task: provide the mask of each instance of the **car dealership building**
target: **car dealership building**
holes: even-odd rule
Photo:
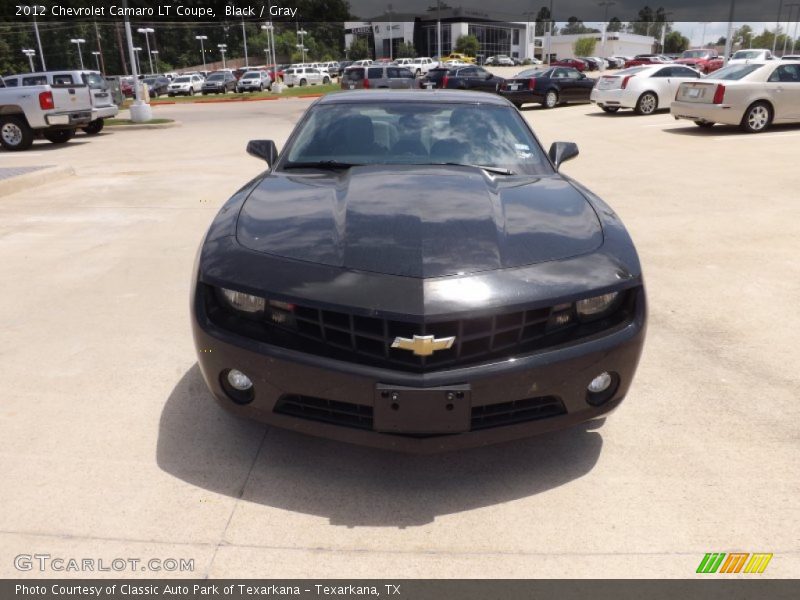
[[[358,38],[366,39],[373,59],[396,57],[399,46],[404,43],[413,43],[418,56],[445,56],[454,51],[456,40],[463,35],[474,35],[481,45],[478,54],[483,56],[506,55],[523,60],[527,58],[543,58],[547,47],[546,38],[535,37],[535,22],[493,20],[488,12],[459,8],[443,8],[439,11],[431,11],[423,16],[409,13],[385,13],[364,21],[348,21],[344,23],[346,49]],[[606,36],[605,55],[632,55],[652,52],[654,37],[610,31]],[[577,39],[595,35],[598,41],[595,55],[602,52],[602,33],[575,35],[553,36],[550,44],[552,58],[566,58],[574,56],[573,45]],[[438,46],[441,38],[441,52]]]

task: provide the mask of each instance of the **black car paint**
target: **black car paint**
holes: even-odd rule
[[[341,175],[300,175],[273,168],[242,187],[220,210],[198,251],[192,289],[192,323],[201,371],[217,402],[232,412],[302,432],[361,444],[420,452],[426,452],[481,445],[570,426],[614,411],[627,393],[641,353],[646,329],[646,304],[640,262],[629,235],[614,211],[582,185],[554,170],[537,178],[519,178],[520,194],[533,194],[532,213],[565,227],[561,234],[568,238],[572,226],[578,229],[567,257],[539,260],[535,250],[526,249],[507,264],[483,262],[474,272],[451,274],[465,245],[460,237],[473,235],[475,223],[492,226],[498,234],[492,239],[486,231],[481,241],[497,248],[515,238],[539,245],[522,232],[500,234],[497,226],[507,224],[506,218],[486,217],[482,208],[465,221],[459,211],[440,214],[443,247],[452,242],[453,254],[426,274],[422,247],[427,219],[407,219],[402,230],[416,241],[419,259],[411,265],[416,275],[405,274],[395,250],[388,249],[386,267],[347,263],[347,249],[329,238],[331,189],[344,189],[346,199],[354,183]],[[546,306],[615,291],[627,291],[633,295],[634,312],[628,321],[587,340],[525,355],[462,368],[411,373],[347,362],[301,352],[243,337],[220,327],[210,320],[202,297],[205,286],[225,287],[286,302],[299,302],[333,310],[344,307],[354,315],[396,317],[419,323],[451,316],[484,315],[503,310]],[[358,430],[274,413],[274,408],[284,394],[300,394],[336,402],[348,402],[371,409],[377,384],[418,387],[446,386],[469,382],[474,406],[490,406],[535,395],[559,395],[568,412],[558,417],[448,436],[410,437]],[[272,246],[283,209],[276,210],[272,224],[266,213],[251,208],[269,202],[286,208],[291,197],[299,204],[288,230],[292,237],[309,235],[304,254],[297,245],[294,257],[277,256]],[[500,97],[458,92],[419,92],[396,92],[348,93],[348,100],[381,102],[407,96],[418,102],[422,93],[451,102],[507,104]],[[221,383],[221,373],[234,366],[254,375],[255,399],[245,406],[231,401]],[[585,385],[601,369],[618,374],[620,382],[612,397],[600,407],[587,404]],[[463,166],[463,177],[481,191],[467,193],[473,208],[483,205],[485,194],[493,195],[492,205],[499,208],[510,202],[507,189],[490,190],[483,174]],[[441,188],[453,185],[450,168],[432,167],[428,174],[413,168],[409,174],[430,182],[442,176]],[[408,195],[391,195],[377,219],[393,223],[388,201],[399,203],[398,211],[408,213]],[[562,210],[537,196],[546,188],[567,202]],[[268,241],[256,251],[246,246],[262,242],[256,228],[263,227]],[[409,251],[414,245],[399,234],[392,239]],[[305,190],[311,211],[305,212],[299,190]],[[377,177],[381,170],[374,167],[361,175]],[[350,199],[342,214],[349,225]],[[550,210],[536,213],[541,201]],[[317,102],[342,101],[330,96]],[[355,193],[356,205],[364,200]]]
[[[597,80],[589,77],[575,69],[568,67],[554,67],[549,69],[545,69],[535,76],[536,81],[534,90],[528,89],[530,78],[522,77],[515,77],[507,79],[504,86],[500,90],[500,94],[517,106],[528,103],[544,103],[546,95],[549,91],[555,91],[558,95],[558,102],[589,102],[592,90]],[[515,84],[519,86],[518,90],[508,89]],[[559,74],[567,75],[559,78]]]

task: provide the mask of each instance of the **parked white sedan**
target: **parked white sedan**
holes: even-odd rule
[[[702,75],[692,68],[675,64],[666,64],[637,66],[619,71],[612,75],[601,75],[591,93],[590,100],[606,112],[613,113],[622,108],[630,108],[639,114],[646,115],[652,114],[659,108],[667,108],[681,83],[688,81],[699,79]]]
[[[173,79],[167,88],[167,94],[171,97],[177,95],[192,95],[201,92],[204,80],[200,75],[196,74],[194,75],[181,75]]]
[[[742,130],[749,133],[758,133],[764,131],[773,123],[800,123],[800,61],[770,61],[768,62],[730,65],[714,72],[708,77],[698,82],[685,83],[680,86],[675,100],[671,105],[671,114],[677,119],[687,119],[702,127],[710,127],[717,123],[739,125]]]

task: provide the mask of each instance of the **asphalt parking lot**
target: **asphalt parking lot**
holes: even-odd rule
[[[495,447],[431,456],[409,456],[344,445],[237,420],[214,405],[196,366],[188,313],[190,274],[195,252],[215,212],[236,189],[261,171],[264,164],[244,154],[247,139],[272,137],[280,146],[311,99],[156,107],[154,116],[178,119],[182,126],[160,130],[106,131],[90,139],[81,134],[63,148],[42,141],[19,155],[0,151],[0,167],[70,165],[76,174],[0,198],[0,377],[4,391],[0,411],[0,577],[61,576],[61,572],[18,572],[14,556],[41,553],[56,557],[194,559],[194,572],[75,573],[82,576],[337,577],[691,577],[706,552],[773,552],[765,577],[800,577],[800,452],[799,421],[800,248],[797,167],[798,127],[777,127],[757,136],[726,127],[703,130],[662,113],[642,118],[627,112],[609,116],[589,104],[523,111],[545,146],[556,140],[577,141],[582,154],[563,168],[610,203],[622,217],[639,248],[648,287],[651,319],[643,358],[628,400],[598,430],[595,425]]]

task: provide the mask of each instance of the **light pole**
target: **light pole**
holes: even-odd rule
[[[794,7],[800,7],[800,3],[793,3],[785,5],[789,8],[789,15],[788,15],[786,31],[782,53],[782,56],[786,55],[786,48],[789,37],[789,30],[791,22],[791,17]],[[800,10],[798,10],[798,18],[800,18]],[[794,39],[793,41],[793,47],[794,45]]]
[[[219,44],[217,45],[221,53],[222,57],[223,65],[223,69],[227,68],[226,67],[226,61],[225,56],[227,48],[227,44]]]
[[[98,51],[93,51],[92,54],[95,58],[97,71],[101,71],[99,61],[100,52]]]
[[[48,70],[46,68],[44,55],[41,41],[39,31],[38,24],[34,15],[33,20],[34,30],[39,50],[39,55],[42,66],[42,70],[44,71]]]
[[[708,23],[709,22],[702,22],[703,27],[700,47],[703,48],[705,47],[705,41],[706,27]]]
[[[729,15],[728,28],[725,45],[723,66],[727,66],[731,52],[732,48],[732,44],[733,24],[735,8],[735,0],[731,0]]]
[[[244,17],[242,17],[242,21],[243,41],[244,47],[245,67],[249,66],[248,52],[247,39],[246,29],[245,24]]]
[[[131,49],[135,52],[135,56],[137,73],[141,73],[141,69],[139,53],[139,52],[143,51],[141,47],[134,47]]]
[[[158,57],[159,51],[157,50],[153,50],[149,53],[151,53],[155,60],[156,70],[152,72],[155,73],[159,71]]]
[[[28,57],[30,65],[30,71],[34,73],[35,67],[34,69],[33,57],[37,53],[32,49],[22,49],[22,53],[26,55]]]
[[[144,33],[146,38],[146,44],[147,48],[150,67],[150,73],[154,74],[150,45],[149,40],[149,34],[156,31],[152,28],[139,28],[136,30],[140,33]]]
[[[602,36],[601,49],[601,53],[604,58],[606,55],[606,43],[607,35],[608,15],[608,11],[609,7],[617,3],[613,1],[601,1],[603,2],[598,2],[598,6],[604,7],[604,15]]]
[[[200,41],[201,48],[201,52],[203,63],[203,70],[206,71],[206,63],[204,49],[204,40],[208,40],[208,37],[204,35],[198,35],[194,38]]]
[[[777,43],[777,39],[780,28],[780,19],[782,11],[783,4],[783,0],[779,0],[778,17],[777,15],[776,26],[775,35],[774,35],[772,51],[773,55],[775,54],[776,50]]]
[[[668,22],[668,16],[673,12],[664,12],[664,23],[662,28],[661,41],[661,53],[663,54],[665,51],[665,42],[666,30]]]
[[[277,67],[275,55],[274,28],[273,24],[270,22],[266,24],[261,26],[261,29],[267,32],[269,44],[269,46],[272,52],[272,60],[270,61],[268,56],[268,63],[271,62],[273,66],[273,75],[272,82],[275,83],[277,82]]]
[[[138,77],[139,72],[136,57],[134,53],[133,39],[129,17],[126,15],[124,18],[125,38],[132,67],[132,73],[134,84],[135,99],[130,108],[130,116],[132,121],[138,123],[149,121],[152,117],[152,110],[149,104],[144,102],[142,96],[142,87]],[[127,9],[128,4],[127,0],[123,0],[123,7]]]
[[[389,16],[389,57],[390,61],[393,60],[393,50],[392,46],[393,40],[393,32],[392,9],[392,3],[388,4],[387,13]]]
[[[553,14],[553,0],[550,0],[548,20],[547,48],[547,65],[549,66],[551,62],[552,41],[553,27],[554,23]]]
[[[79,46],[83,43],[85,43],[85,39],[81,38],[74,38],[70,40],[71,43],[75,43],[77,45],[80,62],[80,67],[82,71],[84,69],[84,65],[82,57],[81,46]]]
[[[299,29],[296,34],[300,38],[300,42],[296,46],[301,52],[301,64],[305,64],[305,52],[306,48],[304,45],[304,36],[307,35],[307,31],[303,30],[304,29]]]
[[[795,24],[794,32],[792,40],[793,40],[791,53],[794,54],[796,42],[798,35],[798,26],[800,23],[800,8],[798,8],[798,13],[797,20]]]

